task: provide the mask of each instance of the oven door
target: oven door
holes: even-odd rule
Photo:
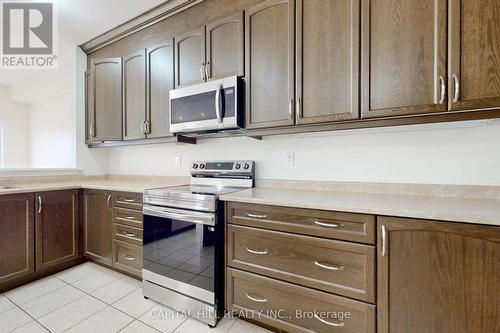
[[[177,209],[148,205],[144,205],[143,211],[144,215],[144,258],[143,279],[166,288],[209,304],[216,304],[215,293],[215,278],[216,254],[215,245],[217,241],[216,224],[216,215],[212,213],[206,213]]]
[[[239,127],[242,120],[242,116],[238,110],[238,97],[239,91],[238,87],[239,81],[238,77],[235,76],[177,89],[170,91],[170,130],[172,133],[185,132],[194,132],[208,130],[233,129]]]

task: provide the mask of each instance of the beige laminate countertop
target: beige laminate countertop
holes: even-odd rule
[[[500,226],[500,200],[492,199],[465,198],[457,197],[437,197],[418,195],[346,192],[334,191],[304,190],[269,188],[254,188],[224,195],[220,198],[225,201],[314,209],[360,213],[379,215],[448,221]]]
[[[101,190],[126,192],[141,193],[150,188],[168,187],[188,184],[185,180],[181,179],[177,180],[147,181],[138,181],[112,180],[105,179],[101,180],[79,180],[61,181],[41,182],[39,181],[5,184],[14,187],[11,189],[0,190],[0,195],[23,193],[62,190],[75,189],[79,188]]]

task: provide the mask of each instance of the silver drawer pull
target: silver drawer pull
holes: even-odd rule
[[[247,298],[255,302],[262,303],[266,303],[267,301],[267,299],[265,298],[256,298],[251,296],[247,293],[245,294]]]
[[[249,213],[245,214],[249,217],[254,218],[264,219],[268,217],[267,216],[266,214],[256,214]]]
[[[123,258],[128,261],[134,261],[137,259],[133,256],[127,255],[124,255]]]
[[[135,233],[131,233],[124,231],[123,234],[124,236],[131,237],[136,237],[136,234]]]
[[[266,250],[253,250],[247,247],[247,249],[246,247],[247,252],[258,255],[267,255],[268,253],[268,251]]]
[[[334,228],[342,228],[346,226],[344,224],[332,223],[324,223],[316,220],[315,219],[314,224],[325,227]]]
[[[123,201],[129,203],[134,203],[137,201],[134,199],[128,199],[124,198]]]
[[[128,220],[135,220],[135,217],[133,216],[125,216],[124,218]]]
[[[344,325],[344,323],[342,322],[330,322],[325,320],[320,317],[315,313],[314,315],[315,319],[316,319],[322,323],[330,326],[337,327],[343,327]]]
[[[333,265],[321,263],[317,261],[315,261],[314,264],[319,267],[329,270],[336,271],[344,271],[345,269],[343,266]]]

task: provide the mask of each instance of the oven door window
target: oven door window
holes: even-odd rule
[[[148,270],[174,280],[214,292],[215,234],[213,226],[173,219],[144,215],[144,268]]]
[[[179,124],[211,120],[217,120],[216,105],[215,99],[216,97],[216,91],[210,91],[204,93],[173,99],[171,105],[171,120],[172,124]]]

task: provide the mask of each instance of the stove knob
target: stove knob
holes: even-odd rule
[[[238,163],[235,164],[235,169],[239,170],[241,167],[242,166]]]
[[[194,169],[198,169],[198,164],[194,163],[192,167]]]
[[[243,169],[249,169],[250,165],[247,163],[245,163],[243,167],[245,168]]]
[[[200,164],[199,168],[201,169],[205,169],[205,165],[204,164]]]

